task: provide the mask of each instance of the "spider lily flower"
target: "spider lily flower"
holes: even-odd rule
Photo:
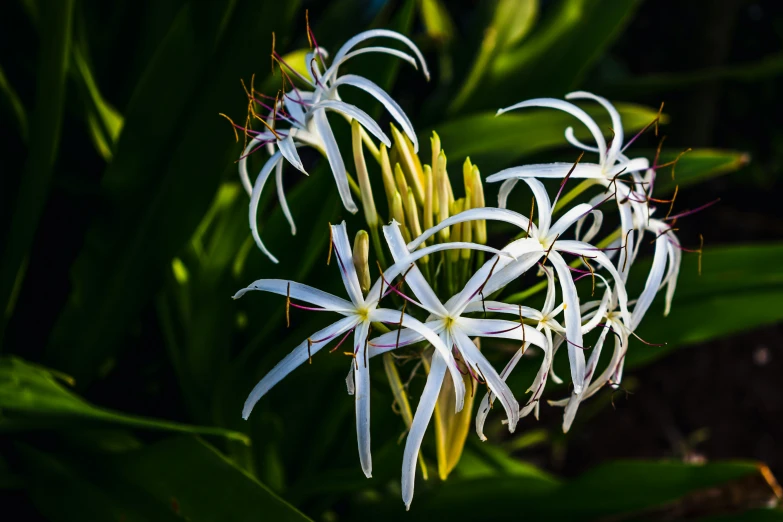
[[[644,215],[647,205],[647,199],[644,189],[640,192],[634,188],[637,184],[644,188],[645,183],[639,173],[650,170],[649,160],[642,158],[630,159],[622,153],[632,140],[623,148],[623,129],[621,116],[614,106],[606,99],[588,92],[578,91],[567,95],[566,100],[585,99],[596,101],[609,113],[614,133],[614,137],[609,147],[597,123],[582,109],[572,103],[552,98],[531,99],[497,111],[498,115],[516,109],[530,107],[541,107],[558,109],[573,115],[587,127],[596,142],[596,146],[591,146],[576,140],[572,126],[566,129],[565,135],[568,142],[585,151],[599,153],[599,163],[557,163],[528,165],[509,168],[487,177],[487,182],[503,182],[500,191],[503,202],[520,178],[557,178],[592,179],[604,186],[612,189],[620,211],[622,231],[629,244],[634,244],[632,211]],[[626,183],[619,179],[620,175],[630,175],[632,183]],[[593,204],[603,201],[606,196],[598,196]],[[625,273],[629,267],[627,263],[621,272]]]
[[[589,204],[577,204],[552,225],[552,204],[542,182],[531,178],[523,178],[533,191],[538,210],[538,225],[533,224],[527,217],[508,209],[490,208],[471,209],[446,219],[407,245],[411,252],[443,227],[474,220],[495,220],[513,224],[528,232],[528,237],[514,241],[503,249],[516,257],[517,261],[510,262],[506,260],[503,267],[496,269],[485,286],[484,291],[488,295],[510,283],[541,260],[548,260],[557,274],[563,296],[566,335],[572,379],[575,393],[582,393],[585,370],[585,360],[579,299],[570,268],[560,253],[575,255],[593,261],[609,272],[613,279],[624,321],[630,325],[631,319],[627,307],[627,297],[623,279],[607,255],[587,242],[558,239],[578,220],[595,209]]]
[[[597,327],[601,328],[599,335],[586,366],[585,383],[585,391],[580,394],[572,393],[570,397],[557,401],[547,401],[551,406],[565,407],[563,423],[563,433],[568,432],[575,418],[578,408],[582,401],[592,396],[608,383],[614,388],[619,387],[630,334],[630,330],[623,321],[616,310],[616,297],[608,287],[601,301],[594,301],[583,306],[582,311],[588,319],[585,330]],[[613,333],[615,340],[614,352],[607,366],[600,375],[594,378],[596,369],[608,333]]]
[[[420,333],[449,363],[456,390],[461,391],[457,396],[456,410],[460,411],[464,402],[464,383],[449,349],[442,343],[440,338],[427,327],[410,315],[394,310],[379,308],[380,299],[391,291],[386,281],[392,280],[411,264],[424,255],[452,248],[471,248],[497,253],[495,249],[481,245],[461,243],[442,244],[423,248],[389,268],[371,288],[367,296],[363,295],[353,261],[353,255],[344,221],[341,225],[331,225],[332,244],[348,299],[341,298],[306,285],[286,280],[260,279],[235,294],[233,299],[237,299],[253,289],[287,296],[287,305],[306,310],[334,312],[341,316],[339,320],[315,333],[302,342],[267,374],[252,390],[244,405],[242,416],[247,419],[256,403],[277,383],[333,340],[340,339],[338,346],[353,332],[352,363],[354,368],[357,435],[362,468],[367,477],[371,477],[370,430],[369,373],[367,343],[371,322],[393,323]],[[309,307],[293,303],[292,299],[308,303]]]
[[[343,102],[338,93],[338,87],[351,86],[366,92],[382,103],[418,151],[418,143],[414,129],[407,115],[391,96],[370,80],[356,75],[338,75],[339,67],[354,57],[369,53],[388,54],[404,60],[416,67],[419,63],[425,76],[429,81],[429,72],[421,52],[410,39],[394,31],[376,29],[363,32],[353,37],[340,48],[330,66],[321,72],[320,65],[329,54],[317,46],[314,53],[308,53],[309,78],[295,72],[276,52],[272,55],[282,65],[281,72],[293,87],[292,91],[268,103],[255,97],[255,91],[249,93],[251,104],[258,104],[269,112],[264,122],[267,129],[261,133],[245,129],[253,137],[239,159],[239,175],[245,189],[251,197],[249,217],[251,231],[257,245],[274,263],[278,261],[264,245],[258,232],[257,215],[260,194],[272,172],[276,169],[277,193],[281,206],[294,234],[296,230],[283,190],[282,177],[283,159],[302,172],[307,174],[297,151],[298,147],[306,146],[313,147],[326,156],[345,208],[352,213],[359,211],[351,195],[347,171],[341,153],[326,115],[327,111],[336,112],[350,121],[354,120],[387,147],[391,147],[391,140],[367,113],[354,105]],[[255,151],[265,146],[271,155],[252,184],[248,171],[246,158]],[[392,48],[375,46],[355,49],[357,45],[374,38],[386,38],[400,41],[413,52],[414,56]],[[291,72],[311,90],[297,89],[285,69]]]
[[[519,405],[508,386],[471,340],[472,337],[506,338],[533,344],[547,350],[547,339],[538,331],[520,322],[495,319],[475,319],[462,316],[481,291],[476,291],[488,277],[483,272],[474,275],[463,290],[442,304],[417,267],[413,265],[405,274],[405,281],[419,301],[408,299],[431,314],[424,324],[428,330],[437,334],[445,346],[452,347],[460,355],[471,376],[478,381],[481,376],[487,386],[500,400],[508,416],[509,431],[514,432],[519,416]],[[404,504],[409,508],[413,496],[416,462],[423,436],[430,421],[446,370],[451,370],[456,361],[443,358],[443,353],[439,351],[434,354],[425,389],[418,406],[406,442],[402,474],[402,491]],[[420,331],[402,326],[402,330],[390,332],[370,341],[369,346],[370,357],[425,340]],[[397,265],[412,256],[405,244],[397,222],[383,228],[388,244]],[[458,395],[465,394],[464,386],[455,390]],[[498,256],[509,256],[504,250]]]

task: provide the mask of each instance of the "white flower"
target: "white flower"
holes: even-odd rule
[[[385,53],[404,59],[415,66],[420,63],[424,74],[429,80],[429,73],[421,52],[410,39],[394,31],[376,29],[363,32],[353,37],[339,49],[330,67],[322,72],[319,65],[328,54],[318,47],[315,53],[308,54],[310,78],[295,73],[299,80],[307,84],[312,90],[306,91],[295,87],[278,100],[265,104],[263,100],[255,100],[268,108],[267,131],[254,133],[253,138],[243,152],[239,162],[239,174],[245,189],[251,197],[249,216],[250,228],[257,245],[274,262],[278,262],[261,241],[257,225],[257,213],[261,192],[273,169],[276,169],[277,193],[283,211],[291,226],[292,234],[297,232],[283,191],[282,178],[283,159],[307,175],[296,148],[306,146],[315,148],[327,157],[341,198],[346,209],[354,214],[358,209],[351,196],[348,177],[343,159],[326,115],[326,111],[338,112],[350,122],[353,118],[385,145],[391,148],[391,142],[379,126],[367,113],[355,106],[341,101],[337,89],[342,86],[353,86],[366,92],[381,102],[418,150],[417,138],[410,120],[398,104],[379,86],[367,79],[356,75],[337,76],[338,68],[353,57],[367,53]],[[262,168],[254,183],[251,183],[247,168],[247,157],[254,151],[266,145],[271,156]],[[387,47],[369,47],[353,50],[356,45],[373,38],[389,38],[401,41],[411,49],[415,56]],[[285,68],[294,71],[290,66]]]
[[[533,344],[547,351],[547,339],[538,331],[519,322],[495,319],[479,319],[464,317],[463,313],[481,310],[480,303],[472,308],[470,304],[479,298],[482,285],[487,279],[487,274],[480,271],[471,278],[463,290],[443,304],[415,265],[405,271],[405,281],[419,300],[415,304],[429,312],[425,327],[439,336],[444,345],[455,350],[460,355],[472,378],[478,381],[481,377],[501,402],[509,418],[509,431],[513,432],[519,417],[519,405],[508,386],[471,340],[472,337],[506,338]],[[423,437],[432,415],[445,372],[457,363],[452,360],[444,359],[441,352],[436,352],[433,356],[431,368],[408,435],[404,454],[402,476],[402,491],[404,504],[409,507],[413,496],[416,462]],[[425,340],[420,331],[405,328],[400,331],[393,331],[370,341],[370,357]],[[410,255],[397,223],[393,222],[390,226],[384,226],[384,234],[396,263],[404,262]],[[485,264],[491,266],[502,258],[497,257]],[[463,386],[455,392],[461,396],[465,391]]]
[[[380,299],[391,291],[385,281],[391,281],[412,263],[423,256],[437,251],[455,248],[468,248],[498,253],[496,249],[471,243],[448,243],[426,247],[404,258],[398,263],[386,270],[383,277],[376,282],[365,297],[362,293],[352,258],[352,252],[344,221],[341,225],[331,225],[332,242],[336,259],[349,300],[344,299],[300,283],[284,280],[260,279],[236,293],[233,299],[237,299],[253,289],[274,293],[308,303],[312,308],[290,303],[294,307],[313,310],[334,312],[344,317],[315,333],[302,342],[267,374],[260,381],[252,390],[245,403],[242,415],[247,419],[256,403],[275,385],[292,371],[309,359],[329,342],[344,334],[343,340],[354,331],[354,341],[352,349],[355,380],[355,392],[357,435],[361,465],[366,476],[371,477],[369,375],[367,345],[371,322],[399,324],[404,327],[417,332],[431,343],[442,357],[451,363],[449,367],[457,392],[456,411],[461,410],[464,402],[464,383],[450,351],[432,331],[413,317],[395,310],[379,308]]]
[[[500,261],[506,265],[493,273],[485,288],[487,295],[505,286],[543,259],[551,263],[558,277],[563,295],[566,338],[575,393],[581,393],[585,374],[585,361],[579,299],[570,268],[559,252],[575,255],[591,261],[608,271],[613,278],[624,320],[630,325],[631,319],[627,307],[627,297],[623,280],[609,258],[599,249],[585,242],[559,239],[575,222],[595,209],[589,204],[577,204],[552,225],[552,206],[543,184],[534,178],[523,178],[533,191],[538,209],[538,227],[523,215],[507,209],[489,208],[471,209],[451,217],[425,232],[407,246],[412,251],[441,228],[466,221],[481,220],[498,220],[513,224],[528,232],[528,237],[514,241],[503,249],[516,257],[516,261]]]
[[[599,126],[585,111],[572,103],[551,98],[532,99],[498,110],[498,115],[516,109],[530,107],[542,107],[558,109],[573,115],[587,127],[596,142],[595,146],[586,145],[577,140],[572,127],[566,129],[565,136],[570,143],[585,151],[599,153],[599,164],[580,162],[576,165],[569,163],[536,164],[509,168],[487,177],[487,182],[503,181],[500,191],[500,207],[505,209],[505,200],[519,179],[528,178],[565,178],[570,173],[569,178],[580,179],[591,179],[613,191],[620,211],[622,233],[628,245],[634,245],[634,219],[632,212],[647,217],[647,198],[644,187],[650,182],[644,180],[640,173],[646,171],[653,172],[646,157],[630,159],[623,154],[623,128],[620,114],[612,104],[604,98],[587,92],[580,91],[567,94],[566,99],[589,99],[597,102],[606,109],[611,118],[614,137],[610,145],[608,146]],[[625,276],[634,260],[630,259],[625,262],[620,271]],[[608,198],[604,193],[594,198],[591,203],[595,205]],[[619,176],[631,177],[630,183],[624,182]]]

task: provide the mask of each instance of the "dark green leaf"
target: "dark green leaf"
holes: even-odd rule
[[[745,153],[736,151],[713,149],[697,149],[684,154],[675,165],[674,180],[670,174],[670,168],[662,169],[657,175],[655,191],[659,194],[670,194],[678,184],[681,189],[687,186],[697,184],[711,178],[733,172],[747,165],[751,158]],[[676,159],[677,153],[664,153],[659,160],[659,164],[665,164]]]
[[[0,408],[7,415],[0,419],[0,431],[56,427],[66,425],[84,427],[87,422],[114,424],[134,428],[214,435],[236,440],[249,444],[249,439],[244,434],[219,428],[193,426],[161,420],[128,415],[92,405],[65,387],[61,381],[66,378],[72,384],[67,376],[25,362],[15,357],[0,358]]]

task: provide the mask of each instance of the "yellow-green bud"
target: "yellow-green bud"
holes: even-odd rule
[[[436,166],[437,168],[438,157],[441,151],[441,141],[437,133],[433,130],[433,135],[430,140],[431,141],[432,157],[432,167],[437,174]]]
[[[377,213],[363,151],[361,132],[361,128],[357,120],[353,119],[351,123],[352,133],[352,142],[354,159],[360,191],[361,191],[362,205],[366,221],[369,226],[374,227],[378,225]]]
[[[481,208],[485,207],[485,203],[483,185],[478,167],[473,164],[472,171],[472,195],[471,208]],[[486,224],[486,220],[477,220],[473,222],[474,224],[474,230],[475,242],[482,244],[486,244],[487,240]]]
[[[421,204],[424,198],[423,181],[423,174],[420,176],[417,169],[416,162],[419,159],[414,160],[413,148],[409,146],[405,136],[392,124],[391,128],[396,150],[400,156],[399,160],[403,165],[403,169],[409,185],[412,189],[417,202]]]
[[[434,204],[436,200],[434,199],[433,178],[433,172],[429,165],[424,165],[425,191],[424,212],[423,217],[423,225],[426,230],[433,226],[433,222]]]
[[[438,223],[445,221],[449,216],[450,205],[449,196],[448,177],[446,171],[446,156],[442,151],[439,155],[437,164],[438,174],[438,182],[436,187],[439,204]],[[450,233],[448,228],[444,228],[440,233],[441,239],[445,242],[449,241]]]
[[[472,188],[472,168],[473,166],[470,161],[470,158],[468,157],[463,164],[463,181],[466,193]]]
[[[411,240],[410,234],[406,225],[405,213],[403,207],[402,199],[400,193],[395,191],[392,203],[391,212],[392,218],[397,221],[400,225],[401,232],[406,242],[410,242]]]
[[[388,152],[385,145],[381,143],[380,151],[382,178],[385,192],[387,199],[387,203],[390,216],[392,213],[392,207],[395,193],[397,192]]]
[[[394,166],[394,177],[396,184],[397,191],[403,196],[403,206],[407,208],[407,200],[408,184],[405,178],[401,165],[397,162]]]
[[[412,190],[408,187],[407,197],[406,214],[406,218],[409,230],[411,234],[411,239],[414,239],[420,236],[422,232],[418,216],[418,208]],[[423,263],[428,263],[428,256],[425,256],[421,259]],[[421,247],[425,246],[423,243]]]
[[[463,223],[458,223],[451,226],[451,230],[450,233],[452,242],[458,242],[462,241],[462,235]],[[451,210],[452,215],[456,215],[462,211],[464,203],[464,198],[461,198],[453,203]],[[454,262],[458,261],[460,257],[460,250],[456,249],[448,251],[450,260]]]
[[[371,280],[369,266],[369,236],[366,231],[362,230],[356,233],[353,249],[353,262],[358,278],[362,292],[366,295],[370,288],[371,284]]]

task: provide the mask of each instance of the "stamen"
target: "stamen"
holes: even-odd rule
[[[271,62],[271,72],[273,76],[275,73],[275,66],[274,68],[275,60],[275,54],[276,56],[275,45],[276,41],[275,32],[272,32],[272,41]]]
[[[290,292],[290,281],[287,285],[286,304],[286,316],[287,328],[290,328],[290,307],[291,303]]]
[[[660,106],[659,110],[655,118],[637,133],[634,137],[629,140],[621,150],[621,154],[639,137],[645,132],[653,125],[655,125],[655,136],[658,137],[658,124],[662,115],[662,111],[664,106],[664,102],[662,102]]]
[[[701,276],[702,272],[702,258],[704,242],[704,239],[702,234],[700,234],[700,246],[698,252],[698,275]]]
[[[657,347],[664,346],[668,343],[653,343],[646,341],[640,337],[635,332],[631,332],[631,334],[643,343],[649,346],[653,346]]]
[[[555,208],[558,200],[566,184],[585,153],[583,150],[564,178],[561,183],[558,191],[553,203],[552,204],[552,208]]]
[[[395,350],[399,348],[399,344],[402,326],[405,314],[405,312],[407,301],[403,301],[403,305],[401,311],[400,321],[399,321],[396,339]]]
[[[236,130],[237,126],[230,117],[223,113],[219,113],[219,116],[221,116],[225,118],[231,123],[233,132],[234,132],[236,142],[238,142],[238,134]]]
[[[544,258],[541,262],[542,265],[545,264],[552,249],[560,234],[558,234],[552,242],[547,250]]]
[[[650,244],[654,244],[659,238],[670,232],[675,232],[681,230],[678,228],[668,228],[656,236],[650,243]]]
[[[663,220],[675,220],[684,217],[688,216],[701,211],[721,201],[721,198],[718,198],[697,208],[692,210],[688,210],[673,216],[668,216]]]
[[[535,197],[534,197],[532,198],[531,199],[531,208],[529,221],[528,226],[526,232],[526,237],[530,237],[530,231],[533,219],[533,217],[535,209]]]
[[[329,353],[333,353],[334,352],[340,347],[350,334],[354,331],[355,327],[346,332],[346,333],[336,346],[332,349],[331,349]]]
[[[331,265],[330,264],[333,246],[333,234],[332,230],[331,223],[329,223],[329,231],[330,235],[329,240],[329,248],[327,262],[327,266]]]
[[[312,359],[311,350],[312,342],[310,338],[307,339],[308,357],[308,364],[312,364]]]
[[[495,262],[494,262],[490,271],[486,279],[475,293],[471,295],[469,301],[478,294],[482,294],[482,303],[484,298],[482,293],[486,285],[490,279],[499,261],[499,256],[496,256]],[[482,304],[484,306],[484,312],[486,315],[486,307]]]
[[[625,272],[627,263],[628,255],[628,238],[633,229],[629,229],[626,234],[625,238],[624,253],[624,257],[622,271]]]
[[[589,268],[592,279],[592,291],[591,296],[594,296],[596,283],[595,277],[595,273],[593,268],[589,263],[584,255],[582,256],[581,256],[583,261],[587,266]]]

